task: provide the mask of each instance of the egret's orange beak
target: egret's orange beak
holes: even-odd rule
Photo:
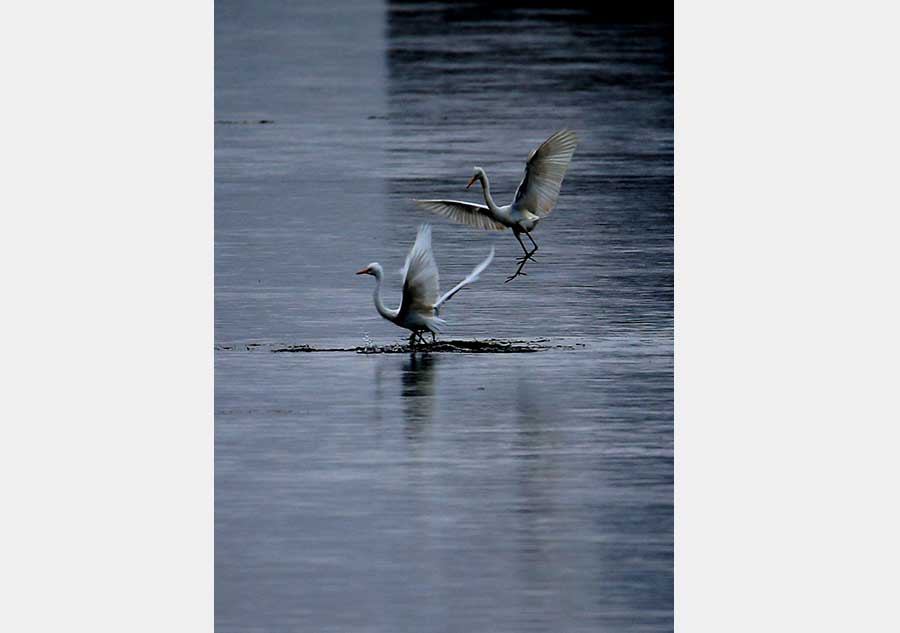
[[[472,184],[476,181],[478,177],[477,175],[473,175],[466,187],[466,189],[470,188]]]
[[[367,274],[368,272],[368,268],[364,269],[363,269],[355,273],[356,274],[358,275],[363,274]]]

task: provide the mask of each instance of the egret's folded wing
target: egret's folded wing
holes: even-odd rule
[[[555,133],[530,154],[526,162],[525,175],[516,192],[514,203],[518,208],[543,216],[551,212],[556,203],[565,174],[579,141],[572,130],[564,129]]]
[[[494,256],[494,248],[492,247],[490,253],[487,258],[478,265],[469,275],[440,298],[435,305],[436,309],[451,298],[465,286],[478,280],[480,275],[487,267],[491,262]]]
[[[429,211],[445,217],[455,222],[468,225],[487,230],[504,230],[505,226],[491,217],[488,207],[480,204],[451,200],[413,200],[417,205]]]
[[[414,312],[433,317],[433,308],[438,299],[439,287],[439,278],[437,266],[431,249],[431,226],[426,224],[419,228],[416,240],[406,259],[402,272],[404,277],[402,298],[399,312],[403,314]]]

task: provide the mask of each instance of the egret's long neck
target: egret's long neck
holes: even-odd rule
[[[481,173],[479,179],[482,185],[484,197],[486,203],[490,210],[496,213],[499,213],[499,209],[494,202],[490,192],[490,184],[486,174]]]
[[[382,272],[379,270],[375,271],[376,284],[373,297],[375,306],[380,315],[387,320],[392,321],[397,317],[398,311],[391,310],[384,305],[381,296],[381,288],[383,276]]]

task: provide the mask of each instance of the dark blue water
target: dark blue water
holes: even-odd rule
[[[438,4],[218,2],[216,6],[216,622],[217,631],[667,631],[672,629],[672,306],[673,132],[671,28],[634,15],[585,14],[573,9],[494,9]],[[373,279],[352,274],[373,260],[385,265],[387,304],[399,303],[400,267],[422,221],[433,221],[435,251],[444,288],[460,279],[495,245],[498,256],[480,281],[456,296],[441,314],[450,323],[445,338],[547,339],[562,348],[530,354],[441,354],[271,353],[278,346],[342,347],[398,343],[407,334],[379,318],[372,304]],[[479,200],[479,192],[463,190],[475,164],[486,168],[497,200],[511,201],[528,152],[562,125],[574,128],[582,138],[556,208],[535,233],[543,257],[526,268],[529,275],[504,285],[520,248],[510,233],[480,232],[426,215],[408,201],[420,196]]]

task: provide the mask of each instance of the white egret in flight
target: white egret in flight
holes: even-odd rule
[[[508,282],[520,275],[527,275],[521,271],[528,259],[533,259],[538,246],[530,234],[541,219],[552,211],[556,203],[565,174],[578,142],[575,133],[566,128],[555,133],[529,154],[526,163],[524,176],[516,192],[513,203],[502,207],[495,204],[490,192],[490,185],[485,171],[480,167],[475,167],[473,176],[467,185],[467,190],[477,179],[481,182],[486,205],[452,200],[414,200],[419,206],[456,222],[487,230],[503,230],[510,228],[522,247],[524,254],[515,273],[505,281]],[[520,236],[523,232],[533,244],[533,249],[529,252]]]
[[[355,274],[372,274],[376,279],[374,302],[378,313],[385,319],[401,327],[412,331],[408,342],[413,346],[417,336],[423,343],[422,332],[431,331],[433,341],[446,323],[438,314],[442,305],[467,285],[477,280],[480,275],[493,259],[494,249],[469,275],[445,294],[439,296],[439,276],[431,245],[431,226],[426,224],[419,227],[416,240],[407,257],[401,273],[403,277],[402,299],[399,308],[393,310],[386,307],[381,299],[381,285],[383,278],[383,267],[378,263],[372,263]]]

